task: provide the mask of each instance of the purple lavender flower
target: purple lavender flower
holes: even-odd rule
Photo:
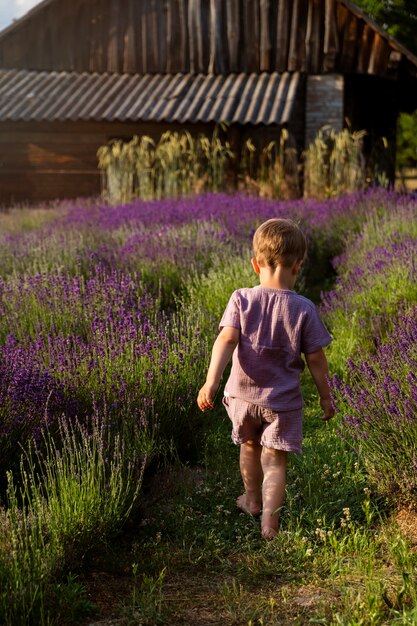
[[[416,466],[415,445],[417,438],[417,363],[416,356],[417,334],[417,307],[415,306],[396,321],[391,335],[380,345],[373,356],[367,359],[357,360],[350,359],[347,365],[347,378],[349,382],[343,382],[335,377],[331,382],[332,392],[341,415],[340,435],[343,439],[352,441],[362,456],[370,474],[381,493],[395,499],[410,502],[413,498]]]

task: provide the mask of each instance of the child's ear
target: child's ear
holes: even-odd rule
[[[256,274],[260,274],[260,268],[258,263],[256,259],[257,258],[252,258],[251,261],[253,268]]]
[[[303,263],[303,259],[299,259],[294,263],[293,268],[293,270],[292,271],[294,275],[297,275],[300,271]]]

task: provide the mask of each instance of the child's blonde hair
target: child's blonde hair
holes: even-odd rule
[[[272,218],[260,225],[254,234],[253,243],[254,256],[260,265],[266,264],[274,270],[279,265],[286,267],[290,267],[295,261],[303,259],[305,255],[307,246],[305,236],[296,223],[289,219],[277,218]]]

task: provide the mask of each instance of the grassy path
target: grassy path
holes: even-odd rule
[[[317,420],[316,401],[307,387],[304,456],[293,455],[289,466],[287,493],[280,534],[272,543],[266,543],[260,537],[259,522],[238,511],[235,506],[235,498],[241,491],[237,449],[230,441],[229,426],[221,408],[209,416],[200,461],[195,467],[173,465],[158,472],[147,484],[143,492],[140,520],[103,556],[96,558],[85,582],[91,597],[99,607],[101,615],[82,623],[102,626],[172,624],[195,626],[214,625],[293,625],[322,624],[351,626],[387,624],[417,624],[417,607],[414,583],[417,571],[417,537],[400,531],[392,513],[390,518],[383,515],[384,503],[374,500],[355,458],[336,434],[337,423],[326,425]],[[410,513],[402,528],[411,532],[416,518]]]

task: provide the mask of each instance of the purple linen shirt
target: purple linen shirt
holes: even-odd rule
[[[233,355],[231,372],[224,391],[230,395],[276,411],[286,411],[302,408],[302,398],[300,386],[300,375],[304,368],[304,362],[300,354],[312,353],[331,343],[331,337],[320,318],[313,302],[293,291],[265,287],[260,285],[253,288],[244,288],[233,292],[218,328],[233,327],[240,330],[240,339]]]

